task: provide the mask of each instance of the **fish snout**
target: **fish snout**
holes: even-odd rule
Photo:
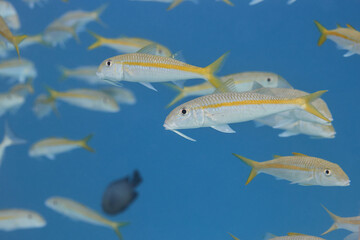
[[[97,77],[101,79],[105,78],[104,77],[104,73],[99,70],[96,72]]]

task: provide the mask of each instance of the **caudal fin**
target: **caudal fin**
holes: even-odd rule
[[[94,11],[96,15],[95,19],[98,23],[104,27],[107,27],[105,23],[100,19],[100,15],[105,11],[108,6],[108,4],[104,4],[102,5]]]
[[[321,205],[326,211],[334,221],[333,225],[326,231],[320,235],[324,235],[328,233],[337,229],[338,229],[337,222],[340,217],[339,217],[328,210],[325,206]]]
[[[12,42],[15,48],[19,58],[20,59],[19,45],[26,37],[27,39],[27,35],[20,35],[18,36],[14,36],[13,42]]]
[[[239,240],[239,238],[235,237],[235,236],[228,232],[229,235],[235,240]]]
[[[88,50],[91,50],[96,48],[102,46],[102,45],[106,39],[103,37],[93,32],[88,30],[87,32],[95,38],[96,40],[93,44],[88,47]]]
[[[120,240],[124,239],[123,238],[123,237],[119,229],[121,227],[125,226],[129,224],[129,222],[117,222],[119,223],[114,223],[114,225],[112,226],[115,232],[119,239]]]
[[[324,91],[319,91],[305,96],[300,98],[303,102],[301,103],[301,107],[306,111],[324,120],[324,121],[331,122],[328,118],[327,118],[314,107],[311,103],[320,97],[325,93],[328,91],[326,90],[322,90]]]
[[[93,136],[93,134],[91,134],[87,136],[79,142],[80,146],[87,150],[91,152],[95,152],[95,150],[88,145],[88,143],[91,139]]]
[[[320,46],[326,41],[327,35],[327,29],[323,26],[317,21],[315,20],[314,22],[316,25],[321,34],[321,35],[318,41],[318,46]]]
[[[68,69],[62,66],[58,66],[59,71],[60,69],[61,75],[59,79],[61,81],[63,81],[67,79],[69,75],[68,73],[69,71]]]
[[[231,6],[235,6],[234,5],[230,0],[222,0],[222,1]]]
[[[232,154],[235,156],[251,167],[252,167],[251,171],[246,183],[245,184],[245,185],[249,184],[252,180],[257,174],[258,169],[257,171],[258,165],[259,163],[257,162],[244,157],[234,153]]]
[[[178,92],[180,93],[165,107],[168,108],[170,107],[182,99],[186,96],[185,93],[184,89],[179,87],[174,84],[169,83],[165,83],[165,85],[173,89]]]
[[[215,75],[220,69],[225,59],[229,53],[230,52],[227,52],[224,54],[219,58],[211,64],[205,68],[206,70],[206,79],[215,87],[219,89],[219,88],[223,86],[223,84]]]
[[[5,134],[4,138],[5,138],[7,142],[7,146],[22,144],[25,144],[26,142],[26,140],[21,139],[15,136],[13,132],[11,130],[7,122],[5,124]]]
[[[135,170],[133,174],[132,183],[133,186],[135,187],[139,185],[142,181],[142,178],[139,171],[137,170]]]
[[[171,10],[183,2],[183,0],[174,0],[171,4],[167,9],[167,11]]]

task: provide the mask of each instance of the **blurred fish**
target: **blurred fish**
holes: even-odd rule
[[[230,233],[227,233],[235,240],[239,240],[240,239],[236,237]]]
[[[74,149],[83,148],[91,152],[94,152],[94,148],[93,150],[89,145],[88,147],[88,143],[93,136],[91,133],[90,135],[89,135],[83,139],[79,140],[72,140],[64,138],[55,138],[55,137],[42,140],[39,141],[32,145],[29,151],[29,156],[32,157],[39,157],[44,156],[51,160],[54,160],[56,155],[74,150]]]
[[[80,107],[86,109],[95,111],[110,112],[119,112],[120,108],[117,103],[112,97],[105,93],[97,90],[85,89],[75,89],[69,90],[65,92],[59,92],[52,89],[48,88],[50,95],[49,101],[54,101],[58,99],[74,106]]]
[[[5,21],[8,27],[15,30],[18,30],[21,26],[17,11],[11,3],[7,1],[1,0],[0,3],[0,15]]]
[[[351,25],[347,24],[347,28],[344,28],[339,26],[335,29],[331,30],[328,30],[324,27],[318,22],[314,21],[321,34],[320,38],[318,42],[318,46],[320,46],[325,42],[327,38],[335,42],[337,45],[339,49],[343,49],[349,51],[343,55],[345,56],[343,57],[348,57],[353,55],[356,54],[360,54],[360,32],[354,29]]]
[[[264,72],[240,72],[242,73],[231,74],[226,76],[220,77],[220,81],[224,83],[230,80],[233,81],[234,91],[239,92],[251,91],[252,90],[263,87],[266,88],[292,88],[290,84],[283,78],[279,75],[274,73]],[[177,86],[172,84],[166,84],[169,86],[180,93],[167,105],[168,108],[182,99],[189,96],[200,96],[207,95],[211,94],[215,92],[215,88],[208,82],[205,82],[200,84],[191,86],[187,86],[183,88]]]
[[[0,230],[6,231],[10,231],[22,229],[38,228],[42,228],[46,225],[46,221],[45,220],[42,216],[35,212],[27,210],[17,209],[2,209],[4,210],[0,210]]]
[[[129,176],[119,180],[112,182],[106,189],[103,195],[102,202],[102,208],[105,213],[112,215],[118,214],[118,213],[122,212],[129,207],[132,202],[137,198],[138,194],[135,189],[142,181],[139,171],[134,171],[132,179],[130,180]]]
[[[117,87],[107,87],[99,90],[113,97],[115,101],[119,104],[127,104],[132,105],[136,103],[136,99],[134,95],[129,89]]]
[[[250,0],[252,1],[248,4],[251,5],[255,5],[264,1],[265,0]],[[287,3],[289,5],[293,4],[296,0],[288,0]]]
[[[46,200],[45,205],[53,210],[70,218],[74,220],[77,220],[96,225],[107,227],[113,229],[119,238],[122,239],[122,235],[119,230],[119,228],[129,224],[126,222],[114,222],[106,219],[93,210],[81,204],[70,199],[65,198],[61,197],[53,197]]]
[[[5,125],[5,133],[2,141],[0,144],[0,166],[1,166],[5,152],[6,148],[7,148],[14,145],[22,144],[26,143],[26,141],[22,139],[16,137],[12,132],[7,123]]]
[[[222,84],[218,78],[214,75],[218,70],[227,54],[227,52],[213,63],[204,68],[193,66],[172,58],[138,52],[136,53],[120,55],[104,60],[98,68],[97,75],[98,77],[116,85],[118,82],[123,81],[138,82],[147,87],[153,90],[157,90],[151,85],[151,82],[161,82],[185,80],[199,78],[207,80],[216,87],[222,86]],[[147,51],[150,49],[144,49]]]
[[[171,10],[183,2],[187,0],[132,0],[130,1],[134,1],[151,2],[155,2],[170,3],[170,5],[167,9],[167,10]],[[196,4],[198,4],[198,0],[188,0],[186,1],[190,1]]]
[[[304,186],[349,186],[350,182],[349,178],[339,165],[330,162],[319,158],[309,156],[299,153],[293,153],[294,156],[285,156],[285,157],[274,155],[275,159],[264,162],[257,162],[233,153],[233,155],[237,157],[252,168],[251,172],[247,181],[246,186],[258,173],[265,173],[274,176],[278,179],[282,179],[291,181],[291,184],[298,184]]]
[[[17,52],[19,59],[20,57],[19,49],[19,45],[27,36],[28,35],[24,35],[14,36],[10,30],[9,29],[6,23],[2,17],[0,17],[0,35],[4,38],[14,46]]]
[[[21,96],[25,97],[29,94],[33,94],[34,92],[33,84],[33,80],[32,79],[28,79],[25,83],[21,83],[14,86],[10,89],[10,93],[16,94]]]
[[[45,2],[47,2],[47,0],[21,0],[28,5],[30,9],[33,9],[36,5],[40,7],[43,7]]]
[[[99,79],[96,74],[97,70],[97,66],[83,66],[72,69],[66,68],[61,66],[59,68],[62,73],[61,78],[59,79],[64,80],[68,78],[71,78],[83,81],[87,83],[92,85],[103,84],[104,82]]]
[[[236,133],[228,124],[248,121],[286,111],[296,109],[303,109],[312,114],[326,121],[330,121],[319,112],[311,103],[327,91],[318,91],[318,92],[297,98],[283,98],[251,92],[238,93],[234,92],[215,94],[200,97],[183,104],[172,110],[165,120],[164,126],[166,130],[170,130],[190,140],[195,141],[176,130],[179,129],[187,129],[205,127],[210,127],[221,132],[228,133]]]
[[[91,50],[101,46],[106,46],[116,50],[121,53],[134,53],[147,46],[151,44],[156,44],[156,51],[154,55],[164,56],[167,57],[171,57],[172,55],[171,51],[166,47],[150,40],[139,38],[120,37],[118,38],[105,38],[101,36],[90,31],[88,31],[96,40],[96,42],[89,46],[88,49]]]
[[[65,46],[65,42],[72,38],[73,38],[79,43],[80,41],[75,30],[76,26],[71,27],[59,25],[49,25],[44,31],[42,40],[47,44],[54,47],[59,45],[63,47]]]
[[[26,83],[24,82],[28,79],[33,79],[37,76],[37,72],[35,67],[32,61],[23,58],[21,59],[14,58],[16,59],[12,59],[4,61],[0,63],[0,76],[7,77],[12,78],[10,79],[15,79],[21,83]]]
[[[15,93],[10,92],[2,93],[0,93],[0,117],[7,113],[9,111],[16,112],[16,110],[20,108],[25,101],[25,97]]]
[[[230,0],[215,0],[217,1],[221,1],[231,6],[235,6],[234,5]]]
[[[323,207],[330,216],[333,219],[334,223],[329,229],[322,234],[323,235],[327,234],[328,233],[337,229],[345,229],[352,232],[354,232],[357,234],[350,234],[347,239],[348,240],[353,240],[357,239],[356,236],[358,236],[360,228],[360,216],[352,217],[340,217],[336,215],[331,212],[326,208],[323,205]]]
[[[324,240],[323,238],[317,237],[314,236],[297,233],[288,233],[288,235],[286,236],[276,236],[272,234],[268,233],[267,233],[265,237],[266,240],[271,240],[269,239],[276,240]]]
[[[50,99],[49,98],[48,96],[44,94],[40,94],[36,99],[34,103],[34,105],[32,109],[36,116],[40,119],[41,119],[49,115],[52,111],[53,109],[57,114],[57,110],[56,103]]]

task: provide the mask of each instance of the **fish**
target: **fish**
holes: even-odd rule
[[[7,123],[5,123],[5,133],[2,141],[0,144],[0,167],[2,164],[6,149],[11,146],[23,144],[27,143],[26,142],[26,141],[15,136],[11,130]]]
[[[11,2],[2,0],[1,2],[0,0],[0,15],[5,21],[8,27],[14,30],[16,30],[20,29],[21,25],[18,15],[18,14],[15,8],[12,4]]]
[[[316,157],[312,157],[301,153],[293,153],[293,156],[279,156],[275,155],[273,160],[262,162],[257,162],[234,153],[232,154],[241,160],[246,164],[252,167],[251,172],[245,185],[249,184],[256,175],[260,173],[265,173],[273,176],[279,179],[289,180],[293,184],[298,184],[302,186],[349,186],[350,182],[349,178],[339,165]]]
[[[120,111],[120,108],[116,101],[112,97],[105,93],[97,90],[87,89],[74,89],[63,92],[56,91],[48,87],[47,89],[50,95],[48,99],[49,102],[59,100],[66,102],[71,105],[90,110],[96,111],[109,112],[114,113]]]
[[[120,240],[123,238],[119,228],[125,226],[129,224],[128,222],[116,222],[106,219],[93,210],[89,208],[82,204],[70,199],[62,197],[52,197],[45,200],[45,205],[51,209],[72,219],[82,221],[87,223],[96,225],[101,226],[108,227],[114,230]]]
[[[187,129],[205,127],[210,127],[218,131],[226,133],[236,133],[228,124],[244,122],[295,109],[303,109],[312,114],[326,121],[330,121],[313,106],[311,103],[327,91],[320,91],[298,98],[283,98],[251,92],[240,92],[242,93],[233,92],[217,93],[197,98],[181,105],[172,110],[165,120],[164,128],[179,134],[179,129]],[[181,136],[185,136],[183,133]]]
[[[236,237],[230,233],[227,233],[235,240],[239,240],[240,239]]]
[[[153,82],[161,82],[185,80],[199,78],[207,80],[216,87],[222,86],[222,84],[218,78],[214,75],[218,70],[227,54],[227,52],[210,65],[204,68],[193,66],[172,58],[137,52],[137,53],[119,55],[105,60],[101,63],[98,69],[97,74],[98,77],[113,84],[117,84],[121,81],[138,82],[147,87],[153,90],[157,90],[150,84]]]
[[[21,0],[28,5],[30,9],[34,9],[36,5],[40,7],[43,7],[45,2],[47,2],[47,0]]]
[[[336,215],[329,211],[326,207],[322,206],[325,210],[330,216],[334,222],[333,224],[328,230],[321,234],[324,235],[337,229],[345,229],[352,232],[357,232],[355,233],[359,234],[360,222],[360,216],[350,217],[340,217]],[[350,234],[348,237],[351,238]],[[354,235],[351,236],[354,237]]]
[[[27,79],[33,79],[37,77],[37,71],[33,62],[24,58],[20,59],[14,58],[15,59],[11,59],[1,62],[0,65],[0,76],[6,77],[17,80],[20,83],[25,83]]]
[[[215,1],[220,1],[225,3],[231,6],[235,6],[234,5],[230,0],[217,0]]]
[[[13,93],[10,91],[11,92],[1,93],[0,94],[0,117],[7,113],[8,111],[12,111],[14,112],[18,109],[24,104],[25,100],[24,96],[18,95],[20,94]]]
[[[136,103],[136,99],[135,96],[129,89],[117,87],[106,87],[99,90],[113,97],[115,101],[119,104],[125,104],[132,105]]]
[[[99,35],[93,32],[89,31],[88,32],[97,40],[93,44],[88,47],[88,51],[99,47],[104,46],[114,49],[121,53],[135,53],[141,49],[149,45],[154,44],[156,45],[156,49],[155,54],[156,55],[167,57],[171,57],[172,55],[171,51],[166,47],[160,44],[153,42],[153,41],[141,38],[124,37],[114,38],[106,38]]]
[[[322,238],[318,237],[304,234],[298,233],[288,233],[287,236],[276,236],[270,233],[267,233],[265,237],[265,240],[271,240],[269,239],[276,240],[325,240]]]
[[[221,82],[225,83],[230,80],[233,82],[235,92],[241,92],[250,91],[259,88],[293,88],[284,78],[277,74],[269,72],[242,72],[223,76],[219,78]],[[217,90],[208,82],[203,83],[191,86],[186,86],[182,88],[174,84],[166,83],[166,85],[180,93],[166,106],[169,107],[173,105],[182,99],[186,97],[193,96],[202,96],[212,94]]]
[[[72,38],[73,38],[79,43],[80,41],[76,32],[76,26],[69,27],[55,24],[56,25],[51,25],[47,27],[44,31],[42,39],[45,44],[48,45],[55,47],[59,45],[63,47],[65,46],[66,41],[67,41]]]
[[[348,51],[342,56],[347,57],[351,56],[355,54],[360,54],[360,32],[355,29],[350,25],[348,23],[346,28],[345,28],[338,26],[336,29],[328,30],[317,21],[314,21],[316,26],[320,32],[322,34],[321,35],[318,41],[318,46],[320,46],[327,40],[325,39],[329,39],[336,43],[339,49],[343,49]]]
[[[46,226],[46,220],[39,214],[33,211],[21,209],[4,209],[0,210],[0,230],[5,231],[12,231],[22,229],[41,228]]]
[[[45,94],[41,94],[36,97],[32,110],[39,120],[49,115],[53,111],[57,114],[58,114],[57,109],[56,102],[51,99]]]
[[[82,66],[72,69],[67,68],[62,66],[58,68],[60,69],[62,76],[61,74],[60,80],[64,80],[68,78],[71,78],[83,81],[91,85],[103,84],[105,82],[100,80],[99,79],[96,74],[97,70],[97,66]]]
[[[168,11],[171,10],[176,7],[183,2],[187,0],[130,0],[132,1],[136,1],[149,2],[155,2],[170,3],[170,5],[167,9]],[[189,1],[194,2],[192,3],[198,4],[198,0],[188,0]]]
[[[106,189],[103,195],[102,200],[102,208],[104,212],[110,215],[115,215],[120,213],[127,209],[138,196],[138,194],[135,189],[142,181],[139,171],[134,171],[132,179],[128,176],[124,178],[115,181],[109,184]]]
[[[26,35],[19,35],[17,36],[12,34],[12,33],[7,25],[5,21],[1,16],[0,19],[0,35],[4,38],[15,47],[17,54],[20,60],[19,44],[28,36]]]
[[[29,151],[29,156],[32,157],[39,157],[44,156],[51,160],[54,160],[56,155],[74,150],[74,149],[83,148],[91,152],[92,152],[96,151],[88,145],[88,143],[91,139],[93,136],[93,134],[91,134],[86,137],[80,140],[73,140],[65,138],[61,138],[53,137],[44,139],[37,142],[32,145]]]
[[[34,92],[33,84],[33,80],[30,78],[24,83],[20,83],[14,86],[10,89],[10,93],[19,95],[25,97],[29,94],[33,94]]]
[[[249,4],[250,6],[255,5],[264,1],[265,0],[251,0],[251,2]],[[288,0],[287,3],[289,5],[293,4],[293,3],[297,1],[295,0]]]

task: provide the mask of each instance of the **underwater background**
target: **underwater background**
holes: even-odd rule
[[[346,52],[336,50],[334,42],[328,41],[321,47],[316,46],[320,34],[313,21],[318,19],[326,28],[335,28],[335,24],[352,24],[356,29],[360,27],[360,0],[300,0],[289,6],[285,0],[267,0],[255,6],[249,6],[246,0],[234,0],[235,7],[209,0],[194,4],[187,1],[171,11],[166,11],[166,3],[119,1],[106,1],[110,5],[100,17],[107,27],[94,22],[86,28],[106,37],[129,36],[146,38],[159,42],[175,52],[181,50],[187,62],[197,66],[206,66],[230,49],[230,54],[218,76],[245,71],[268,71],[280,74],[295,88],[308,92],[330,90],[322,98],[326,101],[334,117],[335,139],[311,139],[305,135],[283,138],[277,136],[281,131],[267,127],[256,128],[253,121],[232,125],[237,134],[224,134],[209,128],[182,131],[198,141],[190,142],[163,128],[163,123],[170,110],[165,107],[177,93],[161,84],[153,84],[159,91],[155,92],[135,83],[122,83],[136,94],[137,102],[134,106],[122,105],[120,113],[112,114],[89,111],[63,104],[59,107],[60,117],[53,114],[39,121],[31,110],[35,95],[46,92],[44,85],[60,90],[88,86],[72,79],[61,82],[58,66],[74,67],[99,64],[106,58],[119,54],[115,51],[104,47],[90,51],[86,48],[95,40],[86,31],[80,34],[80,45],[73,39],[66,43],[66,48],[53,48],[37,45],[21,50],[21,56],[34,61],[39,76],[34,80],[35,92],[15,115],[8,114],[2,117],[0,127],[7,121],[17,136],[26,139],[29,143],[7,149],[0,171],[0,208],[24,208],[40,212],[48,222],[45,228],[0,233],[0,240],[38,239],[118,239],[112,230],[70,220],[47,208],[44,204],[45,199],[54,195],[68,197],[101,212],[101,200],[103,192],[109,183],[127,175],[138,168],[144,180],[137,189],[139,193],[138,199],[123,213],[111,219],[118,221],[128,221],[132,224],[121,229],[124,239],[205,239],[209,240],[230,239],[229,232],[241,239],[262,239],[267,231],[280,236],[292,231],[318,236],[330,227],[332,220],[320,205],[322,204],[339,216],[357,216],[360,212],[359,101],[360,59],[358,55],[347,58],[341,56]],[[249,185],[244,186],[251,169],[230,153],[237,153],[257,161],[271,160],[273,154],[285,156],[297,152],[322,158],[339,164],[352,180],[349,187],[300,186],[263,174],[256,177]],[[66,3],[59,1],[49,1],[42,6],[31,9],[21,1],[12,1],[18,12],[22,23],[22,31],[35,34],[41,31],[53,20],[67,11],[76,9],[91,10],[98,8],[104,1],[70,1]],[[81,149],[58,156],[55,161],[30,158],[27,153],[31,144],[46,137],[57,136],[79,139],[94,132],[90,145],[97,151],[93,154]],[[343,239],[350,232],[339,230],[324,236],[328,240]],[[1,91],[7,91],[11,85],[1,79]]]

